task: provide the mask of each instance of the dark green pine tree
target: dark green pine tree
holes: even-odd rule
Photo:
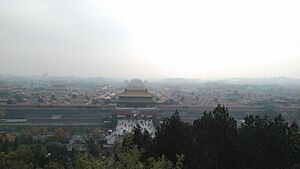
[[[160,157],[163,155],[165,155],[167,159],[171,160],[174,164],[175,163],[177,159],[176,155],[178,155],[185,154],[183,155],[189,154],[191,143],[191,126],[188,124],[181,121],[178,111],[176,110],[174,114],[174,115],[169,118],[166,118],[158,129],[156,134],[155,141],[155,147],[156,157]]]
[[[154,156],[153,148],[154,144],[153,143],[153,138],[152,140],[151,136],[147,130],[143,131],[145,132],[142,131],[140,126],[138,124],[134,130],[134,132],[132,140],[133,144],[137,146],[137,147],[140,151],[142,155],[141,156],[141,160],[144,162],[146,162],[148,158]]]
[[[296,169],[300,169],[300,131],[298,126],[297,123],[293,122],[289,128],[288,136],[289,138],[289,155],[288,160],[289,158],[289,164],[290,168]]]
[[[280,114],[279,116],[273,119],[269,119],[266,117],[262,118],[258,116],[249,116],[245,118],[245,122],[242,127],[239,131],[239,156],[240,168],[249,169],[285,169],[289,168],[297,163],[297,157],[299,161],[299,147],[297,151],[297,134],[297,130],[294,125],[290,126],[287,124]]]
[[[144,147],[145,143],[144,144],[144,139],[142,131],[140,125],[136,125],[138,126],[135,126],[133,134],[133,144],[137,145],[138,148],[140,148]]]
[[[223,106],[218,105],[213,111],[208,113],[204,112],[203,116],[199,119],[195,120],[193,124],[193,142],[189,144],[193,144],[193,148],[189,156],[188,163],[188,168],[219,169],[232,169],[236,168],[236,146],[237,128],[237,124],[235,120],[231,117],[229,115],[228,109]]]

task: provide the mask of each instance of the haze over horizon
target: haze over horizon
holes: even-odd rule
[[[55,76],[76,75],[74,76],[93,77],[98,76],[120,78],[170,78],[174,77],[195,78],[217,78],[240,77],[248,78],[285,76],[300,79],[300,2],[295,0],[287,1],[256,0],[252,1],[241,1],[235,0],[223,1],[219,0],[205,1],[140,1],[136,0],[122,1],[104,1],[90,0],[86,1],[56,0],[46,0],[42,1],[32,0],[25,1],[19,0],[1,0],[0,5],[0,73],[24,75],[40,75],[45,72]]]

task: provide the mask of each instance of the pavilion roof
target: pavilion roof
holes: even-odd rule
[[[125,89],[125,91],[117,96],[122,97],[153,97],[154,95],[150,93],[149,93],[147,89],[143,90],[131,90]]]

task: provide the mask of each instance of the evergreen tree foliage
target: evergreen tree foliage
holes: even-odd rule
[[[207,113],[205,112],[201,118],[194,121],[193,128],[193,150],[191,150],[191,157],[189,163],[191,168],[219,169],[231,169],[235,168],[236,146],[237,128],[237,124],[235,120],[231,117],[229,115],[228,109],[223,106],[219,105],[211,112]]]
[[[268,119],[267,117],[262,118],[259,116],[252,116],[252,115],[245,118],[245,122],[239,130],[239,148],[238,146],[239,154],[239,164],[240,168],[262,169],[271,168],[282,169],[286,169],[294,165],[299,164],[299,148],[296,147],[300,145],[299,142],[299,130],[296,124],[294,122],[290,127],[280,115],[272,119]]]
[[[155,147],[156,157],[160,156],[165,155],[167,159],[171,160],[174,164],[175,163],[177,159],[176,155],[181,154],[189,154],[190,147],[192,142],[191,141],[191,127],[189,124],[182,122],[178,113],[178,111],[177,110],[171,118],[169,118],[165,119],[161,125],[157,130],[156,136],[154,142],[155,140]]]

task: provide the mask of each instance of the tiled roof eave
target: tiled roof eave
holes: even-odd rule
[[[128,102],[133,103],[141,102],[144,103],[155,103],[155,101],[143,101],[133,100],[131,101],[117,101],[117,103],[130,103]]]
[[[152,95],[119,95],[119,97],[148,97],[146,98],[151,97],[155,97]]]

